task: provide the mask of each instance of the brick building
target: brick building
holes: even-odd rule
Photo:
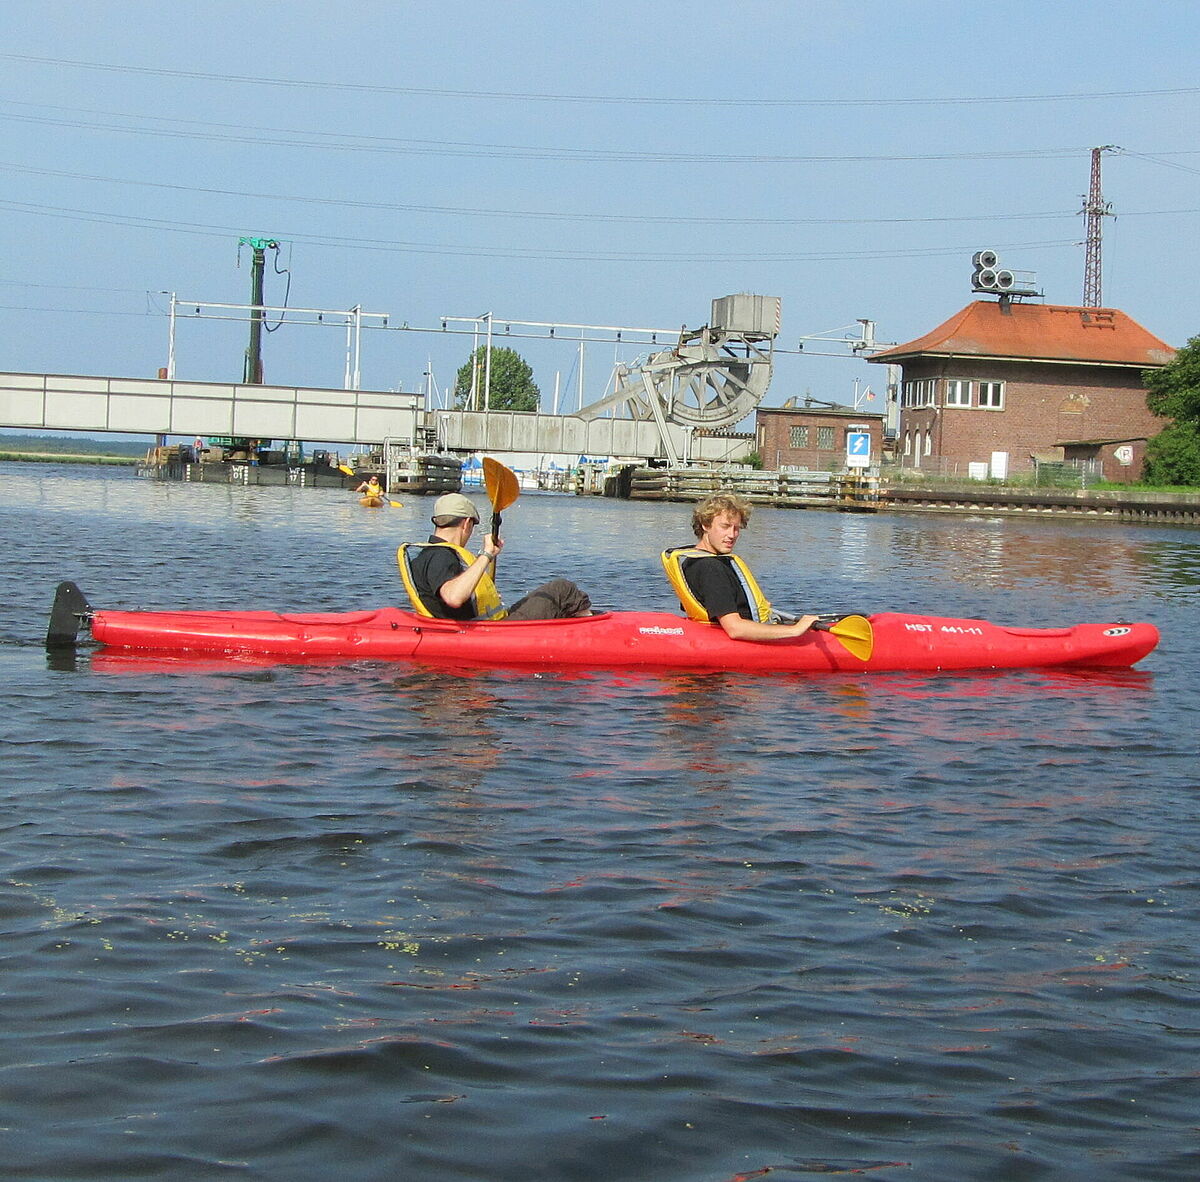
[[[1153,437],[1167,424],[1149,413],[1141,372],[1162,366],[1172,359],[1175,351],[1119,310],[1013,302],[1003,297],[999,302],[978,299],[922,337],[870,356],[872,362],[902,366],[897,456],[908,467],[926,467],[947,475],[1005,475],[1031,471],[1034,457],[1062,460],[1072,443],[1122,442]],[[1131,480],[1139,478],[1142,449],[1138,448],[1136,469],[1121,465]]]
[[[882,411],[866,411],[846,406],[824,408],[783,406],[778,408],[759,407],[756,412],[755,446],[767,469],[777,470],[783,467],[793,467],[819,471],[842,471],[846,466],[847,434],[851,432],[869,433],[872,463],[878,464],[881,453],[885,417]]]
[[[1114,483],[1136,483],[1142,473],[1147,443],[1147,437],[1127,437],[1103,439],[1066,441],[1061,444],[1066,461],[1088,461],[1099,464],[1100,479]]]

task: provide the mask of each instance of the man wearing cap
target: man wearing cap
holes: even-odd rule
[[[436,500],[432,517],[434,533],[411,561],[412,582],[421,601],[435,617],[465,620],[493,618],[528,620],[591,615],[590,598],[571,581],[559,578],[540,586],[504,611],[489,571],[504,545],[489,533],[483,539],[483,551],[477,556],[465,548],[481,518],[475,504],[461,493],[447,493]]]

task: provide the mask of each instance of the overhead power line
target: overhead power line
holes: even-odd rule
[[[1070,210],[954,216],[851,218],[775,218],[618,214],[553,210],[518,210],[369,201],[359,199],[256,192],[79,173],[62,170],[35,168],[0,161],[0,170],[24,174],[209,195],[289,202],[344,208],[459,216],[560,221],[663,225],[776,226],[803,225],[890,225],[968,223],[975,224],[1002,221],[1048,220],[1075,217],[1078,211]]]
[[[1113,150],[1119,155],[1158,164],[1170,168],[1194,174],[1200,174],[1200,168],[1183,164],[1176,161],[1163,158],[1163,154],[1151,154],[1135,152],[1120,148]],[[1196,153],[1172,153],[1172,155],[1193,155]]]
[[[958,245],[929,248],[881,248],[850,251],[697,253],[692,251],[637,252],[565,250],[396,241],[323,235],[279,233],[279,239],[316,246],[452,256],[608,262],[650,262],[664,264],[689,264],[699,262],[754,263],[924,257],[970,253],[971,246]],[[223,238],[240,232],[238,227],[185,222],[0,200],[0,209],[31,215]],[[1013,249],[1075,246],[1074,238],[1034,242],[996,243],[997,248]]]
[[[765,98],[703,97],[671,97],[647,95],[609,95],[495,91],[403,86],[244,75],[151,67],[15,54],[0,54],[0,60],[29,64],[156,77],[166,77],[238,84],[388,95],[405,95],[492,101],[503,100],[582,104],[607,104],[691,107],[748,107],[815,108],[943,106],[1085,101],[1112,98],[1167,97],[1200,93],[1200,87],[1038,94],[1022,94],[936,97],[832,98],[769,97]]]
[[[15,122],[171,138],[268,146],[333,149],[338,151],[503,159],[550,160],[615,163],[718,164],[750,165],[758,164],[877,163],[1037,159],[1077,157],[1091,149],[1079,147],[999,151],[869,154],[749,154],[676,152],[506,144],[496,144],[315,132],[310,129],[255,127],[102,112],[105,118],[148,119],[177,126],[158,127],[39,116],[0,111],[0,118]]]

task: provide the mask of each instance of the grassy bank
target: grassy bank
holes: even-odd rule
[[[58,436],[12,432],[0,433],[0,460],[18,462],[116,465],[134,466],[145,456],[147,447],[154,441],[105,438],[99,439],[82,436]]]
[[[105,465],[135,466],[140,460],[136,457],[94,454],[46,453],[4,450],[0,448],[0,461],[43,463],[57,463]]]

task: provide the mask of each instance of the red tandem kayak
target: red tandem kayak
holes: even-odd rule
[[[657,612],[609,612],[589,617],[543,621],[463,622],[432,619],[394,608],[341,613],[280,613],[265,611],[128,611],[92,609],[73,584],[63,584],[75,590],[74,628],[64,625],[57,599],[47,645],[73,644],[78,621],[89,622],[94,640],[111,648],[161,653],[238,654],[304,659],[423,660],[461,664],[770,671],[922,671],[1043,667],[1128,667],[1148,655],[1158,643],[1159,631],[1150,623],[1091,623],[1062,628],[1004,627],[984,621],[886,612],[869,616],[873,641],[868,659],[859,658],[834,634],[820,630],[766,644],[732,640],[716,625]]]

